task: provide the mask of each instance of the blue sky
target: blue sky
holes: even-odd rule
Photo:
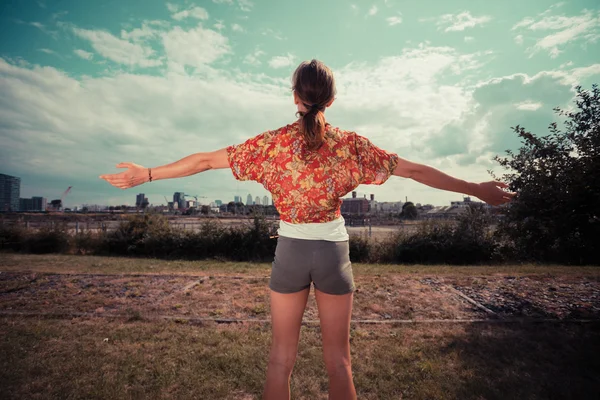
[[[237,182],[229,170],[210,171],[189,177],[153,182],[125,190],[114,188],[97,176],[122,171],[114,165],[130,161],[150,168],[170,163],[193,153],[215,150],[294,121],[295,110],[290,90],[290,76],[299,62],[317,57],[333,69],[338,89],[337,100],[325,114],[329,122],[344,129],[353,130],[406,159],[431,165],[461,179],[478,182],[492,179],[487,171],[503,172],[492,158],[520,145],[510,127],[519,124],[538,134],[545,134],[550,123],[556,120],[553,107],[571,107],[576,84],[588,87],[600,80],[600,4],[596,0],[540,1],[324,1],[308,0],[300,2],[244,0],[164,1],[3,1],[0,7],[0,172],[22,177],[21,197],[41,196],[57,199],[68,186],[73,186],[65,205],[95,204],[135,204],[135,194],[144,192],[152,204],[161,204],[176,191],[228,201],[236,194],[262,197],[268,192],[256,182]],[[462,195],[436,190],[409,180],[393,177],[383,186],[360,186],[360,194],[374,193],[379,201],[409,200],[442,206]]]

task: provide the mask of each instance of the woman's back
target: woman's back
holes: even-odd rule
[[[290,223],[320,223],[332,221],[340,217],[341,198],[361,184],[382,184],[387,180],[394,170],[398,161],[398,155],[383,150],[374,145],[367,139],[353,132],[326,125],[322,144],[317,150],[309,150],[300,128],[299,121],[278,129],[264,132],[239,145],[227,147],[228,158],[233,172],[237,180],[256,180],[272,193],[274,203],[280,214],[280,220]]]

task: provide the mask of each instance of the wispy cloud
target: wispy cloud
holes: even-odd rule
[[[40,51],[44,53],[49,54],[57,55],[56,51],[49,49],[45,48],[41,48],[37,50]]]
[[[367,16],[372,16],[376,15],[378,11],[378,7],[374,5],[368,10]]]
[[[561,48],[569,43],[580,40],[584,43],[592,43],[596,41],[600,38],[600,12],[588,10],[583,11],[581,15],[568,17],[563,15],[549,15],[554,7],[551,8],[540,14],[537,18],[527,17],[515,24],[511,29],[518,31],[526,30],[534,32],[544,32],[551,31],[553,32],[537,39],[536,43],[529,51],[531,56],[541,50],[549,52],[551,57],[557,57],[561,52]],[[515,37],[515,41],[521,45],[523,36],[520,34]]]
[[[217,20],[217,22],[212,26],[215,28],[220,31],[221,30],[225,28],[224,21],[222,20]]]
[[[249,0],[238,0],[238,5],[241,11],[248,12],[249,12],[253,9],[251,8],[255,5]]]
[[[240,32],[244,32],[244,28],[240,25],[236,23],[233,23],[231,27],[233,31]]]
[[[402,16],[400,15],[396,16],[392,16],[385,19],[388,23],[388,25],[392,26],[397,25],[402,23]]]
[[[183,65],[187,65],[197,67],[212,63],[222,56],[231,51],[226,37],[215,31],[199,26],[189,30],[185,30],[178,26],[169,31],[162,34],[162,40],[166,54],[169,60]]]
[[[94,49],[102,56],[115,62],[131,66],[150,67],[161,65],[163,61],[153,58],[154,52],[150,47],[120,39],[105,31],[99,30],[88,30],[75,27],[73,31],[76,35],[89,41]]]
[[[198,7],[192,7],[192,8],[185,10],[180,11],[175,13],[170,16],[176,20],[182,20],[186,18],[193,18],[203,20],[205,20],[209,18],[208,12],[204,8]]]
[[[80,49],[76,49],[75,51],[74,49],[74,53],[80,57],[87,60],[91,60],[93,57],[93,53]]]
[[[253,53],[246,55],[243,62],[250,65],[257,66],[261,65],[262,63],[259,58],[267,53],[259,49],[258,49],[253,52]]]
[[[276,68],[274,69],[286,67],[293,65],[295,61],[295,56],[289,53],[287,55],[283,56],[275,56],[270,59],[268,63],[271,68]]]
[[[476,17],[471,15],[469,11],[465,11],[457,14],[445,14],[436,19],[436,25],[438,26],[438,30],[444,30],[444,32],[460,31],[480,25],[482,25],[490,21],[493,18],[485,15]],[[425,19],[421,19],[421,21],[429,21],[433,19],[427,18]]]

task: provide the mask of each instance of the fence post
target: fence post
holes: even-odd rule
[[[29,227],[29,222],[27,219],[26,224],[26,228],[28,231]]]
[[[77,220],[75,226],[76,236],[78,233],[78,231],[79,225]]]

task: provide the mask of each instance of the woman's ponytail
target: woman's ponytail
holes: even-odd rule
[[[306,61],[300,64],[294,73],[293,78],[293,89],[298,97],[302,102],[307,111],[298,113],[300,117],[300,130],[304,137],[308,150],[318,150],[324,142],[326,123],[324,112],[327,105],[331,103],[335,97],[336,91],[334,78],[330,69],[317,59],[310,62]]]

